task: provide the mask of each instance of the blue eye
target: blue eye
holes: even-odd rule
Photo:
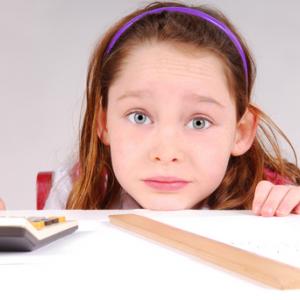
[[[128,116],[130,120],[134,123],[136,122],[138,124],[144,124],[143,119],[145,120],[145,117],[148,118],[144,113],[140,112],[133,112],[128,115]],[[132,116],[133,114],[133,122],[130,118],[130,116]]]
[[[193,125],[193,128],[198,129],[205,129],[209,127],[211,123],[210,121],[204,118],[195,118],[191,121]]]

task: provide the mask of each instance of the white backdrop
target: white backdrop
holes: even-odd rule
[[[7,209],[35,209],[35,179],[38,171],[57,169],[66,163],[72,156],[78,140],[81,104],[84,98],[86,72],[90,54],[96,42],[108,27],[119,18],[137,8],[145,5],[150,1],[118,0],[103,1],[97,0],[42,0],[0,0],[0,142],[0,197],[6,200]],[[246,1],[224,0],[203,2],[194,0],[187,3],[203,3],[212,4],[221,9],[233,22],[246,39],[256,59],[258,70],[254,100],[281,128],[288,136],[300,157],[299,125],[300,63],[300,19],[298,15],[300,8],[300,2],[296,0],[258,0]]]

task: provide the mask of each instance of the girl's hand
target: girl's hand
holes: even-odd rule
[[[3,200],[0,198],[0,210],[5,210],[6,208]]]
[[[277,185],[265,180],[261,180],[256,187],[252,208],[255,214],[263,216],[285,216],[292,213],[300,214],[300,186],[290,185]]]

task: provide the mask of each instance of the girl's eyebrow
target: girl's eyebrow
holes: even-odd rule
[[[184,99],[189,99],[195,102],[200,103],[210,103],[220,107],[221,108],[225,108],[225,106],[218,101],[211,97],[197,94],[195,93],[187,93],[184,95]],[[151,97],[152,95],[151,91],[147,90],[129,90],[117,98],[117,102],[118,102],[123,99],[130,98],[135,98],[146,99]]]

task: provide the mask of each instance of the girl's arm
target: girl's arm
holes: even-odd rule
[[[252,208],[255,214],[265,216],[285,216],[291,213],[300,214],[300,186],[289,184],[285,185],[281,184],[280,185],[276,185],[271,182],[266,180],[261,180],[256,187]]]

